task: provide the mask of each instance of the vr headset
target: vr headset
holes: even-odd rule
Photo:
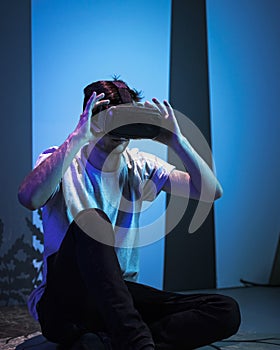
[[[133,103],[128,87],[123,81],[111,81],[117,90],[121,101],[120,105],[110,107],[110,108],[102,110],[93,116],[92,121],[93,129],[97,132],[106,133],[118,138],[137,139],[152,139],[158,136],[161,127],[162,117],[159,111],[156,107],[145,107],[140,103]],[[92,92],[92,87],[87,92],[86,87],[85,91],[85,95],[91,96]]]
[[[155,108],[145,107],[140,104],[122,104],[117,106],[113,106],[108,109],[101,112],[94,116],[95,120],[94,124],[98,126],[99,131],[105,132],[105,133],[118,138],[137,139],[153,139],[158,136],[161,127],[162,117],[159,111]]]

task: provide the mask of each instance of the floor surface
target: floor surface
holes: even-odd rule
[[[227,340],[204,347],[199,350],[221,349],[224,350],[272,350],[280,349],[280,288],[272,287],[245,287],[241,288],[220,290],[206,290],[201,292],[219,293],[231,296],[237,300],[240,306],[242,318],[241,325],[238,334]],[[47,343],[41,335],[38,324],[30,317],[25,306],[13,307],[0,308],[0,350],[26,350],[30,349],[35,350],[55,350],[55,344]],[[193,293],[193,291],[186,293]]]
[[[224,294],[235,298],[238,302],[240,307],[242,320],[238,334],[223,342],[216,343],[211,346],[200,348],[202,350],[214,349],[233,350],[238,349],[247,350],[273,350],[280,349],[280,288],[272,287],[245,287],[243,288],[229,289],[214,291],[208,291]],[[253,341],[263,339],[262,341]]]

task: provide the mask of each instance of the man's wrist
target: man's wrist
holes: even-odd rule
[[[69,148],[77,149],[77,151],[85,145],[88,141],[81,137],[79,133],[77,133],[74,131],[68,136],[65,142],[67,143],[68,148],[71,147]]]
[[[191,146],[189,142],[186,137],[182,134],[181,133],[179,134],[173,134],[171,138],[170,139],[168,146],[169,146],[175,151],[182,148],[191,148]]]

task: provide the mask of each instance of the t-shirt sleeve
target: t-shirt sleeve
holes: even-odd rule
[[[142,169],[140,170],[141,182],[141,194],[142,200],[147,201],[153,201],[158,195],[162,189],[165,183],[168,179],[169,175],[175,168],[175,166],[168,163],[155,155],[144,152],[137,152],[137,158],[138,166]]]
[[[49,148],[41,153],[38,157],[35,163],[35,168],[40,164],[54,152],[58,147],[57,146],[53,146]]]

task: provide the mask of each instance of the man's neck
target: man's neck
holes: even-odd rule
[[[121,163],[122,157],[122,153],[114,153],[112,152],[109,154],[95,147],[92,150],[88,149],[88,161],[97,169],[101,171],[101,170],[105,172],[113,172],[119,169]]]

